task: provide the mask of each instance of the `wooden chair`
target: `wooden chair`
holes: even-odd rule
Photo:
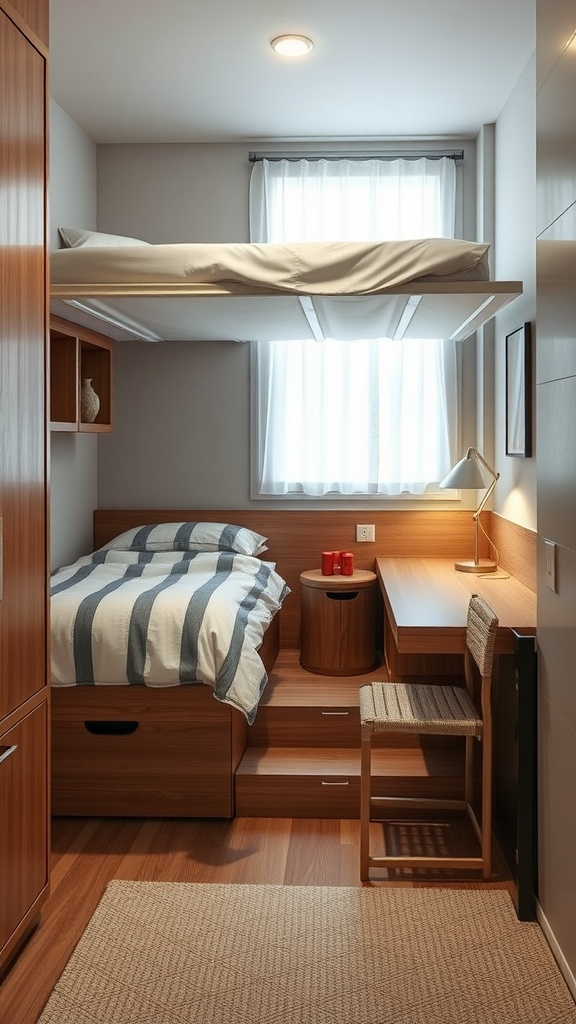
[[[472,595],[468,606],[464,665],[466,687],[418,682],[374,682],[360,687],[361,747],[361,839],[360,843],[361,881],[370,881],[370,867],[406,868],[481,869],[484,879],[491,875],[492,803],[492,738],[491,685],[494,649],[499,619],[490,606],[478,595]],[[380,732],[466,736],[464,800],[383,796],[372,796],[371,762],[372,758],[372,737]],[[425,855],[417,854],[372,856],[370,852],[370,823],[372,810],[377,804],[392,808],[462,810],[467,812],[480,842],[480,856]],[[473,738],[482,740],[482,788],[480,825],[473,809]],[[473,658],[481,676],[480,713],[473,702]]]

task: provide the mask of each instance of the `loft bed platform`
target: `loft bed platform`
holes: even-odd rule
[[[406,242],[360,243],[313,243],[255,245],[250,243],[92,246],[57,250],[51,254],[51,313],[73,322],[99,331],[116,340],[166,341],[335,340],[352,340],[378,337],[465,340],[522,292],[522,282],[489,280],[488,245],[448,239],[425,239]]]

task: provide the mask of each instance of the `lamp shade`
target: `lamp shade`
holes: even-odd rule
[[[478,489],[487,487],[486,478],[481,465],[477,459],[472,457],[470,451],[449,472],[439,485],[442,488],[465,489]]]

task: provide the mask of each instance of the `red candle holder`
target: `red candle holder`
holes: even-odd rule
[[[342,575],[352,576],[354,572],[354,555],[350,552],[341,552],[340,560],[341,562],[341,571]]]
[[[325,576],[334,574],[334,551],[323,551],[321,554],[321,573]]]

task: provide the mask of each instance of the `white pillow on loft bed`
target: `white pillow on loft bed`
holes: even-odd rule
[[[127,236],[103,233],[85,229],[67,228],[58,228],[58,232],[64,248],[117,246],[148,245],[151,243]]]

